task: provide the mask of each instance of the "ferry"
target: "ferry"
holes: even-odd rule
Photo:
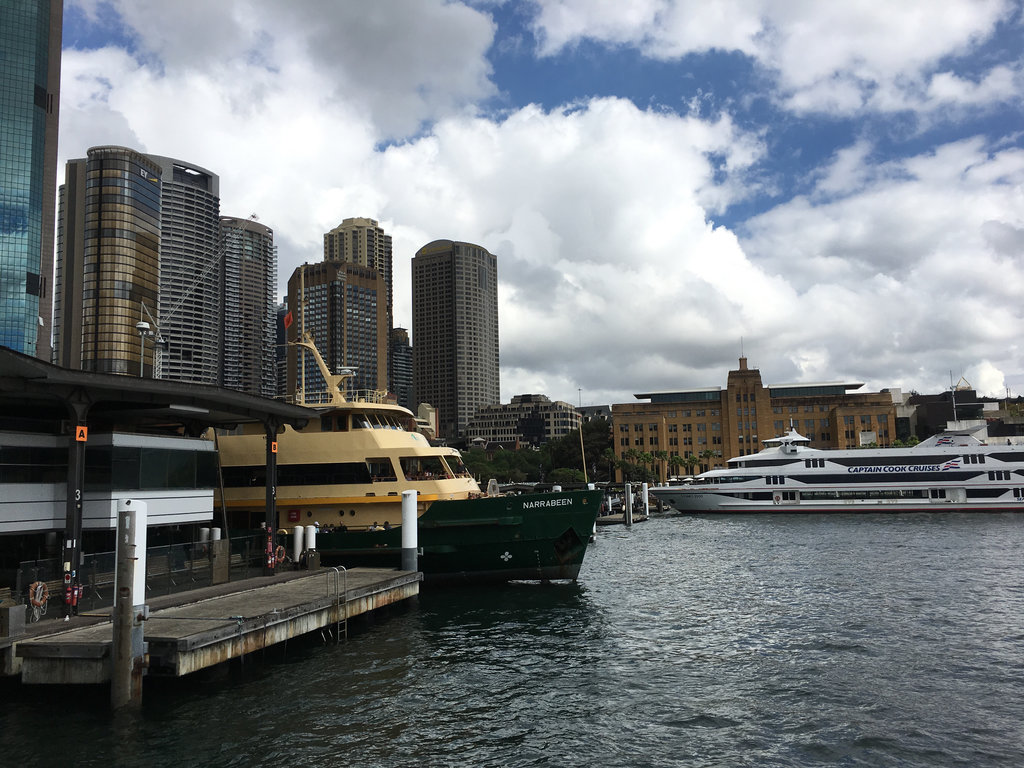
[[[976,437],[985,426],[947,431],[908,448],[878,448],[823,450],[808,447],[809,439],[792,430],[786,435],[763,441],[766,447],[758,453],[729,459],[726,467],[699,474],[688,486],[651,488],[650,493],[678,511],[686,513],[844,513],[867,512],[999,512],[1024,510],[1024,446],[1010,444],[994,445]]]
[[[344,392],[351,370],[331,374],[310,337],[306,334],[293,344],[306,348],[315,358],[328,390],[308,399],[300,387],[297,403],[316,409],[320,416],[299,431],[287,426],[277,437],[277,523],[282,545],[277,557],[294,551],[299,527],[315,532],[315,549],[322,564],[397,566],[401,559],[402,493],[407,490],[417,490],[419,568],[427,582],[455,581],[576,580],[604,497],[601,490],[583,490],[502,494],[492,480],[486,493],[469,473],[456,448],[434,446],[416,429],[414,416],[408,409],[386,401],[383,392]],[[234,528],[256,528],[265,518],[266,476],[266,438],[262,427],[245,426],[217,436],[226,510]]]

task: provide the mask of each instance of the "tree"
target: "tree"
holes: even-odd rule
[[[667,450],[654,450],[653,455],[658,464],[658,468],[656,481],[660,483],[665,483],[667,480],[667,465],[669,457]]]
[[[700,462],[700,460],[698,456],[692,453],[685,457],[684,462],[688,469],[691,474],[695,474],[694,470]]]
[[[715,452],[710,449],[705,449],[699,452],[700,458],[708,462],[705,466],[704,471],[710,470],[710,463],[711,459],[715,456]]]

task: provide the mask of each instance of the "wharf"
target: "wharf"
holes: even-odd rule
[[[616,513],[612,514],[599,516],[596,520],[597,526],[618,525],[625,525],[625,513]],[[635,523],[643,522],[648,520],[648,516],[641,513],[634,513],[632,517],[632,522]]]
[[[360,567],[345,571],[323,568],[313,571],[293,572],[229,583],[156,598],[149,601],[149,615],[143,626],[148,660],[147,674],[179,677],[307,633],[332,627],[343,633],[348,619],[418,595],[422,573]],[[109,682],[113,627],[108,610],[103,614],[74,617],[68,622],[45,620],[28,626],[24,635],[0,639],[0,652],[10,655],[3,667],[15,675],[19,670],[23,684],[92,684]]]

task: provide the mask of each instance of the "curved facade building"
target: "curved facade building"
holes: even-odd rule
[[[90,148],[87,158],[67,162],[65,185],[61,189],[60,219],[58,227],[59,258],[56,282],[55,315],[55,360],[62,366],[106,373],[152,376],[153,346],[147,345],[144,355],[136,325],[142,318],[143,302],[155,316],[159,293],[159,248],[161,221],[161,166],[151,158],[125,147],[106,146]]]
[[[220,384],[223,349],[221,341],[223,265],[220,224],[219,177],[206,169],[173,158],[149,155],[150,159],[162,168],[161,180],[160,277],[160,331],[167,344],[166,352],[162,355],[160,377],[167,379],[214,385]]]
[[[413,375],[416,402],[433,405],[437,412],[439,437],[452,441],[464,438],[470,421],[480,407],[500,403],[499,349],[496,257],[477,244],[438,239],[422,247],[412,259]]]
[[[222,217],[221,224],[224,246],[223,316],[224,320],[223,387],[273,399],[276,394],[276,325],[275,296],[277,273],[277,253],[272,229],[249,219]]]

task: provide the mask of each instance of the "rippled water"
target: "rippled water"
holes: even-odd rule
[[[148,681],[142,713],[109,716],[107,689],[61,691],[5,685],[1,725],[5,765],[148,766],[356,765],[365,766],[805,766],[810,765],[1021,766],[1024,758],[1024,515],[867,515],[846,517],[772,516],[654,518],[633,528],[601,528],[576,585],[515,585],[490,589],[433,591],[369,620],[353,623],[350,641],[334,647],[315,640],[289,644],[237,668],[184,681]]]

